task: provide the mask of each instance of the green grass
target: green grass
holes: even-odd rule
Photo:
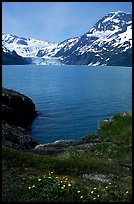
[[[132,116],[128,115],[124,116],[117,114],[111,124],[104,125],[98,133],[93,138],[100,138],[104,141],[93,145],[77,146],[72,149],[67,149],[66,151],[53,155],[41,155],[36,153],[23,151],[5,147],[2,148],[2,167],[3,171],[2,178],[2,196],[3,202],[46,202],[86,202],[84,201],[91,202],[97,201],[104,202],[126,202],[132,200],[132,126]],[[106,181],[102,182],[102,181],[93,179],[92,177],[97,175],[103,175],[106,177]],[[91,138],[91,135],[86,135],[87,140]],[[67,185],[71,183],[71,187]],[[68,180],[65,182],[65,177]],[[83,175],[89,175],[86,177]]]
[[[117,114],[113,117],[113,121],[112,123],[103,125],[98,135],[103,136],[103,138],[110,140],[113,142],[123,144],[130,144],[132,140],[132,116],[129,114],[128,114],[124,116],[119,115],[121,114]]]

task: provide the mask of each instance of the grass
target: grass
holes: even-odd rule
[[[53,155],[41,155],[36,153],[23,151],[5,147],[2,148],[2,198],[3,202],[77,202],[125,202],[132,201],[132,145],[132,116],[128,115],[122,116],[118,114],[114,116],[112,123],[104,125],[98,133],[93,138],[101,138],[102,142],[92,145],[88,144],[81,146],[77,146],[60,153]],[[86,139],[90,139],[92,135],[86,135]],[[103,182],[102,179],[105,175],[105,179]],[[99,179],[94,179],[97,175]]]

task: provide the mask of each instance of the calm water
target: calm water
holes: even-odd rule
[[[2,67],[2,85],[6,88],[13,89],[26,95],[32,99],[36,106],[36,110],[39,112],[39,116],[34,121],[32,125],[32,136],[40,143],[47,143],[62,139],[79,139],[86,134],[91,133],[95,133],[97,129],[98,120],[110,117],[114,114],[121,111],[132,111],[132,68],[124,67],[110,67],[66,66],[53,66],[21,65],[12,66],[6,65]]]

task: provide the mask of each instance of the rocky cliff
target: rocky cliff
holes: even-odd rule
[[[21,149],[30,148],[34,148],[37,144],[38,143],[34,140],[32,138],[28,131],[32,122],[32,120],[36,117],[37,113],[35,109],[35,105],[31,99],[26,96],[15,91],[4,88],[2,88],[2,145],[8,146]]]

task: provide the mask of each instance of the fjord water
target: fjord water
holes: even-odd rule
[[[6,88],[13,89],[30,97],[33,101],[39,114],[32,124],[31,131],[32,136],[40,143],[46,143],[61,140],[71,139],[76,140],[89,133],[96,133],[98,125],[98,120],[105,119],[112,116],[116,113],[122,111],[132,111],[132,67],[105,67],[100,66],[96,67],[90,66],[60,66],[14,65],[4,65],[2,68],[2,86]]]

